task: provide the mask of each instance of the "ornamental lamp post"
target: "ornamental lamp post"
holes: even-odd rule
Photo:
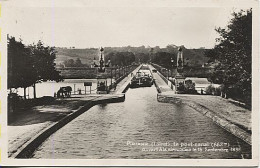
[[[172,68],[174,66],[174,62],[173,58],[171,58],[171,62]]]
[[[172,68],[171,75],[172,77],[172,73],[174,70],[174,60],[175,59],[171,58],[171,64]]]
[[[167,75],[168,73],[167,77],[168,75],[168,81],[169,79],[169,70],[171,69],[167,69]]]
[[[119,65],[117,65],[118,77],[119,79],[120,75],[120,72]]]
[[[113,80],[112,82],[113,78],[113,73],[112,72],[113,68],[111,66],[111,76],[110,74],[111,78],[111,86],[112,84]]]
[[[103,51],[104,51],[103,47],[101,47],[100,52],[101,52],[100,63],[98,71],[101,72],[105,72],[105,69],[103,57]]]
[[[179,47],[177,56],[177,60],[176,65],[177,65],[176,70],[177,68],[177,74],[175,76],[175,86],[176,90],[175,88],[176,93],[183,92],[183,88],[180,88],[180,85],[178,85],[182,83],[183,85],[185,81],[185,76],[183,74],[183,64],[184,66],[183,61],[184,63],[183,55],[183,51],[182,47]]]

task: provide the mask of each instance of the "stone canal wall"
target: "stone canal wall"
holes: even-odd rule
[[[129,74],[127,75],[126,75],[124,79],[121,81],[122,83],[120,86],[120,87],[117,92],[117,93],[121,94],[122,93],[126,93],[126,92],[129,88],[131,80],[133,76]],[[131,74],[136,74],[136,72],[140,70],[142,66],[143,65],[139,65],[138,67],[131,72]]]
[[[156,84],[158,83],[154,81],[154,84],[156,88],[158,93],[162,93],[162,92],[158,84]]]
[[[19,149],[17,151],[12,157],[17,158],[30,158],[35,150],[49,137],[58,130],[71,121],[80,115],[88,110],[95,105],[99,104],[108,103],[123,102],[125,99],[125,95],[123,94],[121,95],[119,95],[111,97],[104,98],[104,96],[102,99],[98,98],[94,100],[92,100],[88,102],[82,107],[76,111],[72,113],[69,114],[57,122],[54,123],[48,127],[43,130],[32,138]]]
[[[171,81],[166,78],[168,77],[165,77],[157,68],[157,72],[156,72],[163,80],[172,90],[174,90],[174,86]],[[155,67],[155,64],[152,64],[153,67]],[[152,71],[151,72],[152,74]]]
[[[234,124],[226,119],[217,115],[216,112],[213,111],[207,108],[206,105],[202,105],[193,101],[189,99],[187,99],[177,95],[164,95],[158,92],[157,99],[159,102],[170,103],[181,104],[181,103],[185,104],[199,112],[211,119],[214,122],[224,129],[231,133],[237,137],[241,139],[247,143],[251,145],[252,141],[251,138],[251,134],[246,131],[238,126],[239,125]]]
[[[149,69],[151,74],[154,81],[154,84],[156,88],[158,93],[161,93],[161,90],[157,83],[156,81],[155,83],[155,78],[151,69],[150,67]]]
[[[159,75],[156,75],[155,84],[156,87],[158,92],[157,96],[157,100],[160,102],[168,103],[181,104],[181,103],[185,104],[206,116],[221,127],[229,132],[243,140],[247,143],[251,145],[252,141],[251,140],[251,132],[250,134],[248,130],[252,130],[251,129],[245,128],[244,129],[245,124],[241,123],[242,124],[238,123],[234,124],[234,123],[230,121],[230,118],[226,117],[223,111],[222,115],[218,115],[220,110],[216,108],[210,108],[208,107],[213,105],[211,104],[203,103],[199,103],[198,99],[205,99],[207,97],[202,97],[204,95],[196,95],[201,97],[197,97],[196,97],[192,95],[179,95],[174,93],[176,92],[172,91],[167,91],[165,92],[160,88],[164,86],[162,81],[166,82],[166,78],[159,72],[156,73]],[[209,98],[214,99],[213,102],[217,98],[211,97]],[[232,114],[232,118],[236,117]],[[228,102],[224,102],[222,103],[226,103]],[[235,109],[234,112],[236,112]],[[235,106],[234,104],[233,107]]]

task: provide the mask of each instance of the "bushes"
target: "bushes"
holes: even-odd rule
[[[221,90],[223,93],[223,89],[220,85],[220,87],[216,87],[213,85],[209,85],[206,89],[206,94],[210,95],[214,95],[219,96],[221,95]]]
[[[235,87],[234,85],[227,87],[222,84],[218,87],[216,87],[213,85],[209,85],[206,89],[206,94],[211,95],[222,96],[220,97],[226,98],[230,98],[237,101],[244,103],[250,108],[251,108],[251,91],[250,93],[246,92],[242,93],[244,92],[240,89],[242,88]]]
[[[177,88],[179,94],[180,93],[185,93],[185,88],[183,83],[181,82],[180,82]]]
[[[189,94],[197,94],[197,91],[195,89],[195,83],[192,82],[192,80],[188,80],[186,81],[183,83],[184,82],[180,82],[177,88],[178,92],[178,93]]]
[[[205,89],[206,94],[211,95],[214,93],[215,89],[216,88],[212,85],[208,85],[210,86],[206,87],[206,91]]]
[[[245,103],[246,105],[251,107],[251,102],[252,104],[251,99],[252,101],[251,96],[251,92],[245,91],[243,91],[243,89],[238,87],[234,85],[229,86],[226,90],[226,94],[228,95],[228,97],[233,99],[237,101]]]
[[[220,87],[216,87],[215,90],[215,95],[220,96],[221,94],[221,88]]]
[[[196,83],[192,82],[192,80],[186,80],[184,85],[185,93],[190,94],[197,94],[197,91],[195,89],[195,84]]]

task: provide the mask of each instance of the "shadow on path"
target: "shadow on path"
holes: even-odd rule
[[[69,113],[70,113],[79,108],[79,107],[84,105],[87,101],[73,100],[68,100],[62,99],[64,100],[54,100],[53,102],[43,103],[45,105],[38,105],[33,107],[21,108],[16,111],[17,112],[9,113],[8,118],[8,126],[19,126],[35,124],[42,123],[49,121],[53,122],[57,121]]]

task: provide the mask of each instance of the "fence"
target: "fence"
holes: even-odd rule
[[[162,69],[166,69],[156,64],[152,63],[151,64],[157,69],[157,73],[164,81],[172,90],[175,90],[175,86],[173,85],[172,81],[168,80],[165,76],[167,75],[163,72],[162,73]]]

